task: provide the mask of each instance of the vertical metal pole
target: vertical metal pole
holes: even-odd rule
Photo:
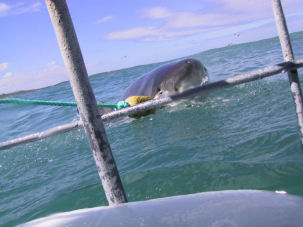
[[[294,57],[292,48],[288,31],[287,26],[282,7],[280,0],[272,0],[272,5],[275,18],[276,22],[276,26],[278,31],[279,37],[284,58],[285,61],[290,61],[290,62],[294,60]],[[295,105],[299,128],[301,144],[303,148],[303,110],[302,93],[298,76],[298,71],[296,70],[292,70],[288,72],[288,74],[289,82]]]
[[[89,81],[86,69],[79,45],[68,8],[65,0],[45,0],[54,29],[55,30],[61,53],[70,79],[70,81],[79,111],[80,116],[84,126],[95,161],[98,171],[109,205],[114,205],[127,202],[126,196],[123,187],[108,141],[103,124],[102,120],[100,119],[95,97]]]

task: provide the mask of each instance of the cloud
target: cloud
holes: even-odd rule
[[[34,12],[38,12],[41,10],[42,6],[43,5],[39,2],[35,2],[30,4],[25,5],[27,4],[20,2],[20,3],[9,5],[5,3],[0,3],[0,17],[3,17],[13,15],[17,15]]]
[[[174,37],[178,37],[182,36],[189,35],[205,31],[204,29],[194,29],[182,31],[165,31],[167,30],[161,28],[159,29],[155,27],[139,27],[131,29],[115,32],[110,33],[104,37],[110,40],[116,40],[137,39],[141,38],[142,41],[152,41],[169,40]]]
[[[142,41],[151,41],[168,40],[177,37],[195,34],[196,33],[211,31],[215,29],[219,29],[226,25],[230,25],[237,22],[239,19],[233,15],[229,14],[221,13],[207,13],[201,14],[189,12],[181,11],[177,12],[173,12],[164,7],[154,7],[150,8],[142,9],[142,16],[149,19],[156,20],[164,20],[164,24],[159,27],[137,27],[120,31],[111,32],[104,37],[110,40],[135,39],[139,39]]]
[[[3,13],[9,10],[10,10],[10,6],[8,6],[8,5],[4,3],[0,3],[0,13]]]
[[[3,62],[5,63],[0,63],[0,71],[3,71],[7,69],[9,64],[8,62]]]
[[[227,11],[231,14],[235,14],[235,12],[237,16],[244,16],[253,15],[259,18],[260,15],[268,15],[268,14],[272,15],[272,10],[271,1],[257,0],[248,0],[244,1],[238,0],[213,0],[213,2],[221,9],[219,10]]]
[[[223,13],[200,13],[200,14],[189,12],[182,11],[178,12],[172,12],[167,9],[163,7],[154,7],[148,8],[143,10],[143,17],[153,19],[164,19],[165,23],[164,27],[170,29],[175,29],[186,28],[206,26],[219,26],[228,24],[237,20],[237,18],[228,14]]]
[[[239,0],[212,0],[218,7],[220,11],[229,12],[230,15],[233,15],[239,18],[239,21],[246,20],[253,20],[262,19],[270,17],[273,18],[273,11],[271,1],[257,0],[245,0],[247,1]],[[298,11],[302,11],[303,7],[302,0],[281,0],[282,6],[285,13],[292,13]]]
[[[141,14],[142,17],[149,20],[162,22],[160,26],[145,27],[143,26],[117,31],[113,31],[103,37],[110,40],[115,40],[136,39],[142,41],[155,41],[172,39],[176,37],[191,35],[196,33],[216,31],[230,27],[247,24],[248,28],[251,23],[256,22],[255,27],[263,21],[269,24],[269,20],[273,19],[272,7],[270,1],[256,0],[249,0],[245,1],[241,0],[204,0],[202,5],[210,5],[214,7],[206,10],[198,8],[195,12],[183,11],[172,11],[165,7],[160,6],[142,9]],[[295,12],[295,6],[297,6],[297,11],[300,10],[300,0],[287,0],[282,3],[285,10]]]
[[[40,88],[52,85],[68,80],[66,71],[63,66],[59,65],[55,62],[49,62],[45,67],[38,72],[34,74],[27,74],[20,72],[8,72],[4,74],[0,80],[0,94],[8,93],[23,90],[28,90],[33,89]]]
[[[143,9],[143,16],[148,17],[146,18],[157,19],[167,18],[171,15],[171,11],[170,13],[165,7],[153,7],[151,8]]]
[[[116,32],[112,32],[106,35],[105,37],[110,40],[121,39],[135,39],[143,37],[156,35],[158,31],[157,30],[155,27],[138,27],[134,28]]]
[[[191,35],[197,33],[209,31],[213,30],[215,27],[218,28],[231,22],[238,20],[234,17],[230,18],[228,15],[220,14],[221,15],[213,14],[208,14],[206,15],[187,12],[170,12],[167,8],[163,7],[153,7],[142,10],[142,16],[145,18],[160,20],[164,20],[166,22],[160,27],[137,27],[120,31],[111,32],[104,37],[109,40],[136,39],[140,39],[143,41],[153,41],[168,40],[173,38],[187,35]]]
[[[197,32],[201,32],[203,30],[198,30],[178,31],[166,31],[162,29],[158,29],[155,27],[136,27],[138,28],[134,28],[126,30],[115,32],[110,33],[105,36],[106,39],[112,40],[131,39],[135,39],[142,38],[143,41],[152,41],[167,40],[173,37],[186,35],[193,34]]]
[[[99,23],[97,24],[107,22],[111,20],[112,20],[113,17],[111,16],[106,16],[96,21],[96,23]]]
[[[5,80],[6,80],[11,78],[13,75],[13,73],[11,72],[7,72],[9,73],[5,73],[3,77],[1,78]]]

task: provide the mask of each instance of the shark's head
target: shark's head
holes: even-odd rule
[[[192,59],[185,59],[172,63],[172,67],[168,67],[166,74],[161,83],[158,84],[157,90],[158,94],[164,92],[168,92],[170,95],[173,94],[182,92],[190,88],[202,85],[202,84],[207,83],[208,79],[208,74],[207,70],[198,60]]]
[[[127,88],[122,97],[121,100],[124,100],[132,96],[148,96],[153,98],[162,96],[171,95],[182,92],[187,89],[201,85],[208,81],[208,74],[206,68],[198,60],[192,59],[185,59],[173,62],[162,65],[147,73],[137,79]]]

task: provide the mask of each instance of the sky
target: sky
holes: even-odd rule
[[[186,56],[209,49],[221,47],[232,44],[254,41],[277,36],[270,0],[126,0],[67,0],[67,2],[89,75],[97,73],[174,59]],[[53,28],[49,16],[45,2],[41,0],[0,0],[0,94],[49,86],[68,80]],[[303,31],[303,0],[281,0],[286,15],[289,32]]]

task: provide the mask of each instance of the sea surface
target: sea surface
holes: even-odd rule
[[[280,74],[269,78],[210,93],[202,96],[189,99],[178,104],[160,109],[155,114],[136,119],[127,118],[105,124],[106,130],[127,196],[129,201],[139,201],[170,196],[202,192],[235,189],[282,190],[295,195],[303,196],[303,151],[300,145],[297,121],[292,97],[286,74]],[[85,208],[108,205],[105,197],[83,128],[39,141],[22,145],[6,150],[0,151],[0,226],[11,226],[55,213]],[[270,39],[209,50],[190,56],[201,61],[208,69],[210,82],[221,80],[232,76],[278,63],[283,62],[280,44],[277,38]],[[0,142],[31,134],[80,119],[75,107],[27,106],[8,104],[0,104]],[[109,103],[116,103],[127,86],[137,77],[164,63],[139,66],[115,72],[89,77],[97,99]],[[46,89],[16,96],[20,98],[60,101],[74,101],[70,85],[66,82]],[[303,31],[291,35],[295,58],[303,58]],[[302,70],[298,70],[302,81]]]

